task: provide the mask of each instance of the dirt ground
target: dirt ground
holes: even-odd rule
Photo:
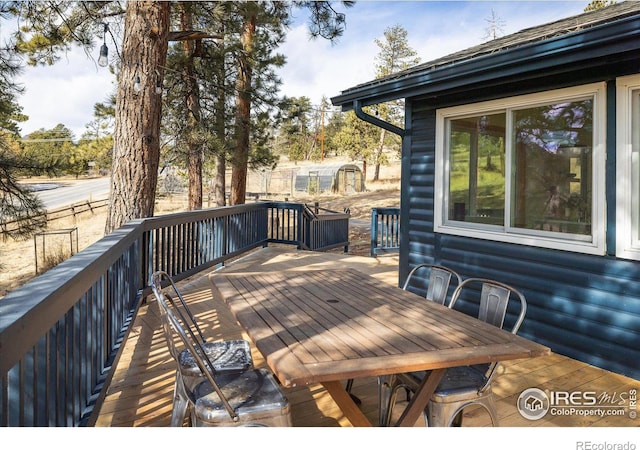
[[[291,201],[309,203],[319,202],[321,208],[342,212],[348,207],[354,222],[350,227],[350,241],[349,254],[369,256],[370,235],[368,227],[363,222],[369,223],[373,207],[399,207],[400,201],[399,180],[393,176],[389,176],[380,182],[366,182],[366,192],[344,195],[333,195],[323,194],[312,197],[298,197],[288,199]],[[36,244],[33,237],[22,241],[8,240],[4,242],[0,240],[0,298],[24,284],[35,276]],[[77,227],[78,251],[81,251],[103,237],[106,218],[106,207],[92,213],[88,212],[73,218],[63,219],[49,225],[49,229],[67,229]],[[75,236],[67,234],[46,237],[46,254],[58,259],[68,257],[70,252],[70,238],[74,239],[74,252],[75,250]],[[171,198],[161,198],[157,200],[155,215],[167,214],[186,210],[186,199],[182,196],[175,196]],[[40,273],[45,263],[42,254],[43,241],[41,236],[37,241],[38,257],[38,266]],[[343,251],[341,248],[331,251]]]

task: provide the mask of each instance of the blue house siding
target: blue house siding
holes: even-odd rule
[[[437,106],[429,101],[407,100],[407,131],[403,159],[402,200],[403,236],[408,236],[401,242],[400,265],[400,282],[403,283],[409,269],[418,263],[433,262],[451,267],[465,277],[485,277],[500,280],[521,290],[527,298],[529,308],[520,334],[548,346],[555,352],[616,372],[640,379],[640,263],[609,257],[587,255],[463,237],[437,234],[433,233],[434,211],[435,112]],[[615,204],[614,190],[609,189],[607,199],[608,205]],[[609,153],[615,153],[615,139],[608,139]],[[462,302],[461,307],[471,313],[472,304]],[[607,186],[615,186],[615,180],[608,179]],[[608,214],[615,213],[615,208],[609,208]],[[607,177],[616,176],[609,171]]]
[[[439,263],[457,270],[461,275],[494,278],[513,285],[526,295],[530,307],[520,333],[552,348],[557,352],[640,380],[640,262],[616,258],[616,188],[618,181],[616,170],[616,78],[640,72],[640,2],[626,1],[502,37],[345,90],[331,101],[346,111],[401,98],[405,99],[405,122],[403,138],[399,283],[403,283],[410,269],[420,263]],[[590,255],[467,237],[434,233],[434,186],[436,109],[588,84],[607,81],[606,148],[605,185],[606,197],[606,255]],[[423,280],[416,278],[412,289],[424,295]],[[462,306],[470,313],[473,305],[463,302]]]

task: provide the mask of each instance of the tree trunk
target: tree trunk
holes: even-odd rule
[[[187,128],[189,135],[187,139],[187,146],[188,154],[187,158],[188,178],[188,210],[195,210],[202,209],[203,192],[202,185],[203,152],[200,140],[195,138],[193,131],[198,129],[201,119],[199,88],[195,75],[194,60],[195,41],[191,40],[182,41],[184,55],[183,80],[186,90],[185,105]],[[180,2],[181,30],[193,30],[193,23],[192,6],[190,2]]]
[[[225,75],[225,63],[224,58],[219,66],[217,96],[216,115],[217,133],[220,144],[219,153],[216,157],[216,169],[214,185],[214,191],[216,206],[220,207],[226,205],[226,154],[227,150],[226,141],[226,112],[225,108],[226,102],[225,85],[224,87]]]
[[[377,181],[379,180],[381,160],[384,146],[384,142],[386,134],[386,130],[382,128],[380,135],[379,144],[376,152],[375,159],[375,163],[373,181]]]
[[[251,125],[251,98],[253,42],[256,30],[256,6],[247,4],[247,13],[244,18],[241,40],[242,48],[238,58],[239,62],[239,68],[236,86],[236,148],[231,161],[232,165],[231,194],[230,205],[245,204],[246,192],[246,182],[248,162]]]
[[[170,2],[139,1],[126,3],[125,26],[122,47],[122,66],[118,78],[111,187],[105,232],[109,233],[117,229],[129,220],[153,216],[159,161],[159,142],[162,95],[156,93],[156,82],[163,77],[167,51]],[[138,93],[134,88],[134,84],[138,78],[141,89]]]
[[[225,189],[226,181],[225,179],[226,175],[226,161],[224,155],[216,155],[216,169],[214,185],[214,191],[216,206],[220,207],[226,205],[226,187]]]

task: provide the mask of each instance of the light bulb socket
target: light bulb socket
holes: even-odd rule
[[[162,93],[163,88],[162,85],[162,79],[158,70],[156,69],[155,68],[156,80],[156,85],[155,90],[156,94],[161,95]]]
[[[133,90],[137,93],[139,93],[142,89],[140,77],[137,75],[136,75],[133,87]]]

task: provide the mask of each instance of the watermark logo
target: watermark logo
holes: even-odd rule
[[[529,388],[521,393],[517,401],[517,407],[521,415],[528,420],[536,420],[540,419],[546,415],[549,409],[550,403],[549,398],[545,392],[537,388]]]
[[[626,416],[630,419],[637,419],[637,389],[632,389],[620,392],[570,391],[546,391],[536,388],[529,388],[521,393],[517,401],[517,409],[523,417],[529,420],[538,420],[549,414],[555,416],[596,416],[600,417],[611,416]]]
[[[576,441],[576,450],[636,450],[636,444],[632,442],[628,441],[623,443],[621,442],[611,442],[603,441],[605,442],[583,441]]]

